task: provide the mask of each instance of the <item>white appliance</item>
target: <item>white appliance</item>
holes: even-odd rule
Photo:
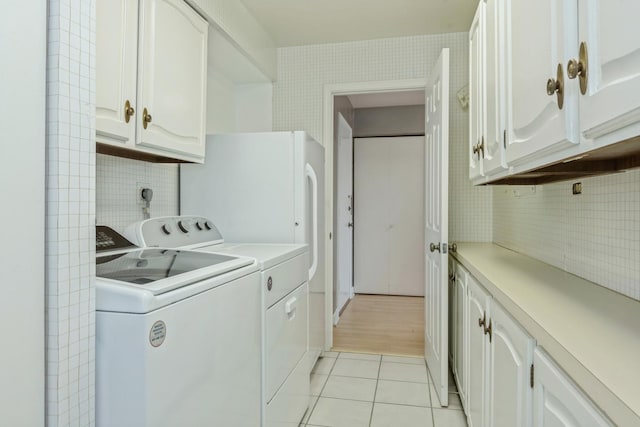
[[[261,308],[260,277],[257,263],[249,258],[181,250],[153,248],[139,249],[108,227],[97,227],[96,243],[96,426],[101,427],[259,426],[261,418],[261,392],[259,379],[261,370]]]
[[[133,224],[126,229],[125,235],[137,245],[149,247],[159,246],[186,249],[235,256],[256,258],[260,268],[262,296],[263,342],[262,364],[263,422],[265,427],[298,426],[308,407],[310,395],[310,361],[308,355],[308,246],[304,244],[284,244],[224,243],[222,236],[212,221],[196,216],[180,216],[154,218]]]
[[[181,215],[202,215],[213,220],[226,240],[238,242],[285,243],[307,243],[309,247],[309,306],[310,356],[313,364],[324,349],[325,343],[325,291],[324,148],[305,132],[277,132],[211,135],[207,137],[206,156],[204,165],[182,164],[180,168],[180,195]]]

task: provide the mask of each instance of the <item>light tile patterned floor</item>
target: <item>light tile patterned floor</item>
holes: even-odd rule
[[[423,359],[419,358],[364,354],[344,352],[327,352],[317,363],[311,376],[311,404],[300,426],[315,427],[468,427],[455,387],[450,376],[449,399],[449,407],[444,409],[440,406]]]

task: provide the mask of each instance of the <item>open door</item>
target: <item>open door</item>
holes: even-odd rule
[[[447,261],[448,247],[448,174],[449,114],[449,49],[444,48],[428,79],[425,92],[425,193],[425,242],[426,246],[425,279],[425,359],[433,380],[435,389],[442,406],[448,406],[448,265]]]
[[[335,204],[337,209],[336,246],[337,255],[335,260],[337,272],[337,300],[334,307],[334,325],[337,321],[341,311],[352,296],[353,282],[353,146],[352,129],[342,115],[338,113],[337,158],[338,167],[337,174],[337,197]]]

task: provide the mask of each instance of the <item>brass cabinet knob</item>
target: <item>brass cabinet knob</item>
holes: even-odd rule
[[[152,122],[152,117],[148,112],[147,108],[144,108],[143,113],[143,128],[146,129],[147,129],[148,123]]]
[[[485,152],[485,143],[484,136],[482,136],[480,144],[478,145],[478,149],[479,159],[480,157],[480,150],[482,153],[482,158],[484,158]]]
[[[580,91],[583,95],[587,92],[588,74],[588,56],[586,42],[580,43],[579,59],[570,59],[567,65],[567,74],[570,79],[574,79],[579,76]]]
[[[125,122],[128,123],[129,123],[131,117],[134,115],[135,111],[131,104],[129,100],[127,100],[126,99],[124,112],[125,116]]]
[[[547,80],[546,91],[549,96],[557,95],[557,103],[559,108],[562,109],[563,108],[564,94],[564,78],[563,74],[562,65],[558,63],[557,70],[557,74],[556,79],[551,78]]]
[[[490,320],[488,326],[486,324],[486,320],[485,323],[484,332],[485,336],[487,333],[489,336],[489,340],[491,343],[492,339],[492,320]]]
[[[479,318],[478,321],[479,327],[484,327],[486,323],[486,312],[484,312],[484,314],[483,318]]]

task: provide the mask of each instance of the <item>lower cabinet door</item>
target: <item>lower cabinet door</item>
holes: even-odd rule
[[[455,290],[454,294],[456,299],[456,315],[454,339],[456,340],[455,348],[456,354],[454,358],[454,373],[457,383],[459,396],[466,413],[467,411],[467,397],[468,389],[467,385],[468,365],[468,335],[467,312],[467,289],[466,287],[467,273],[460,265],[456,265]]]
[[[540,348],[536,348],[534,354],[534,365],[535,369],[533,407],[533,427],[608,427],[613,426],[582,393],[565,374]]]
[[[486,291],[469,275],[467,279],[468,311],[467,319],[469,355],[468,372],[468,382],[467,411],[469,427],[482,427],[486,425],[487,391],[488,378],[487,351],[488,340],[485,336],[484,325],[490,321],[489,305],[490,297]]]
[[[491,335],[489,360],[491,376],[489,398],[490,411],[489,416],[491,426],[509,426],[530,427],[533,392],[530,382],[530,374],[533,361],[533,351],[535,342],[506,312],[503,308],[494,301],[491,307],[492,334]]]

